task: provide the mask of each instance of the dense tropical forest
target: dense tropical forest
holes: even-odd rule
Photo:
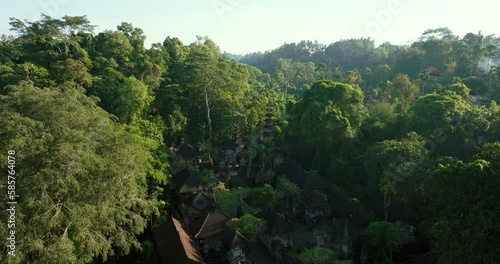
[[[16,200],[14,226],[7,224],[12,212],[0,209],[0,235],[4,241],[0,263],[375,263],[500,263],[500,64],[500,37],[479,32],[458,36],[445,27],[426,30],[419,39],[409,45],[376,44],[371,39],[347,39],[328,44],[305,40],[298,43],[287,43],[271,51],[244,55],[224,54],[210,37],[197,37],[197,42],[186,44],[171,36],[146,48],[144,31],[124,21],[113,31],[94,32],[95,26],[84,16],[44,17],[38,22],[11,18],[11,31],[0,39],[0,155],[3,174],[15,176],[15,198],[4,198],[2,203],[8,210],[8,199]],[[5,197],[13,184],[2,179],[0,188]],[[15,159],[15,166],[6,160]]]

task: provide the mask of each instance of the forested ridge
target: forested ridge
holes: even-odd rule
[[[162,225],[180,222],[186,226],[200,220],[199,211],[189,212],[182,206],[203,194],[214,202],[205,213],[222,212],[228,217],[227,228],[242,235],[251,245],[260,243],[269,248],[269,255],[280,263],[401,263],[488,263],[500,263],[500,105],[500,37],[479,32],[456,37],[448,28],[429,29],[410,45],[376,44],[370,39],[346,39],[326,45],[313,41],[285,44],[271,51],[242,55],[224,54],[212,39],[198,36],[195,43],[185,44],[175,37],[166,37],[164,42],[145,47],[146,37],[141,29],[125,22],[112,31],[94,32],[95,26],[84,16],[65,16],[57,19],[44,14],[39,22],[11,18],[11,33],[2,36],[0,43],[0,155],[2,172],[8,171],[8,150],[15,150],[16,205],[15,256],[10,255],[7,241],[0,255],[0,263],[152,263],[165,263],[156,238]],[[293,228],[287,231],[272,231],[269,219],[284,218]],[[206,261],[209,256],[196,234],[186,227]],[[197,180],[195,191],[183,192],[182,187],[192,178]],[[3,222],[0,226],[0,237],[7,238],[12,230]],[[312,238],[300,246],[296,242],[310,233]],[[1,180],[1,192],[7,194],[7,181]],[[0,219],[9,219],[9,211],[2,209]],[[279,236],[284,243],[269,238]],[[251,247],[247,258],[252,261]]]

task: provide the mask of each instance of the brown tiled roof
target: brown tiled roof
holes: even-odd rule
[[[193,239],[188,235],[180,222],[176,219],[172,217],[170,221],[154,229],[154,237],[160,258],[162,264],[179,264],[190,263],[205,264],[205,263]]]

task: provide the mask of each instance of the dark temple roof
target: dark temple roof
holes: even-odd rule
[[[176,192],[180,194],[183,193],[191,193],[199,191],[202,187],[199,179],[197,175],[193,174],[186,168],[185,168],[174,175],[171,181],[171,183],[174,187]]]
[[[206,192],[202,191],[187,197],[181,197],[181,202],[187,206],[199,211],[205,212],[207,211],[211,211],[215,208],[213,208],[214,199],[213,194]]]
[[[206,216],[192,221],[189,226],[189,228],[194,238],[205,238],[210,237],[216,235],[221,232],[226,231],[227,227],[226,223],[230,220],[230,217],[226,214],[222,212],[209,212]]]
[[[176,152],[176,155],[179,156],[183,157],[186,160],[193,160],[200,156],[200,152],[190,145],[186,143],[182,143]]]

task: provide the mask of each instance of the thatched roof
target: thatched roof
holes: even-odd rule
[[[193,174],[186,168],[176,173],[173,177],[171,183],[174,186],[176,193],[180,194],[185,193],[193,193],[198,191],[201,190],[202,185],[197,175]]]
[[[230,218],[228,215],[222,212],[208,212],[207,215],[201,218],[194,220],[190,223],[189,228],[195,239],[196,238],[204,238],[211,237],[215,235],[228,229],[227,225],[226,225]]]
[[[184,199],[181,199],[181,202],[187,207],[192,210],[194,210],[200,212],[205,212],[213,210],[213,206],[212,205],[214,201],[213,195],[211,193],[203,192],[204,191],[197,193],[188,197]]]
[[[250,243],[250,241],[244,236],[240,233],[241,232],[236,231],[231,241],[231,245],[230,246],[231,248],[244,247],[248,246]]]
[[[176,155],[181,157],[186,160],[193,160],[199,157],[200,156],[200,152],[190,145],[186,143],[182,143],[176,152]]]
[[[204,264],[205,263],[193,239],[188,235],[180,222],[176,219],[172,217],[170,221],[153,230],[155,242],[160,258],[162,264],[171,264],[194,263]]]

